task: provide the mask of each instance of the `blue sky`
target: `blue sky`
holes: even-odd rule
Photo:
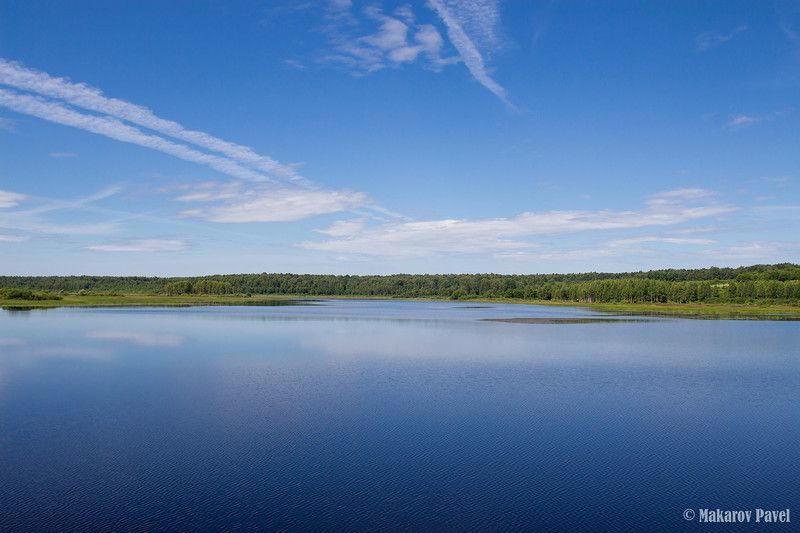
[[[169,275],[244,272],[356,273],[490,272],[511,273],[608,271],[800,261],[800,5],[796,2],[674,2],[576,1],[518,2],[433,0],[418,2],[297,1],[289,2],[7,2],[0,5],[0,274],[116,274]]]

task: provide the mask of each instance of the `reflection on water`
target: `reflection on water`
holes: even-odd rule
[[[146,332],[124,331],[91,331],[86,334],[86,338],[104,341],[130,343],[142,346],[153,347],[173,347],[181,345],[185,340],[182,336],[170,334]]]
[[[466,306],[445,302],[371,301],[321,301],[315,306],[98,309],[57,309],[42,313],[0,315],[0,530],[130,529],[439,530],[698,530],[681,516],[685,508],[783,509],[799,502],[797,450],[800,428],[797,394],[800,389],[800,330],[797,323],[713,321],[648,318],[643,321],[594,322],[602,315],[579,309],[508,305]]]
[[[313,299],[281,299],[277,298],[257,299],[238,301],[234,304],[230,304],[223,301],[216,302],[212,305],[223,306],[229,305],[234,306],[247,306],[270,307],[303,306],[316,305],[321,300]]]
[[[536,317],[526,318],[487,318],[481,320],[495,322],[517,323],[524,324],[576,324],[599,323],[613,323],[636,322],[645,322],[646,318],[622,318],[609,316],[607,317],[599,317],[553,318],[540,318]]]

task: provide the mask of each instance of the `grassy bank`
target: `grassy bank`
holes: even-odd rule
[[[0,299],[0,307],[11,309],[28,308],[85,307],[117,307],[126,306],[137,307],[141,306],[172,307],[202,306],[211,305],[244,305],[265,306],[278,304],[298,299],[294,297],[281,295],[259,296],[225,295],[179,295],[175,296],[154,294],[91,295],[63,294],[59,300]]]
[[[611,312],[656,315],[664,315],[707,318],[766,319],[795,319],[800,320],[800,305],[774,304],[718,304],[698,303],[676,304],[666,303],[662,304],[595,304],[590,307],[595,310]]]
[[[563,306],[587,308],[596,311],[621,314],[660,316],[672,316],[688,318],[747,319],[773,319],[777,320],[790,319],[800,320],[800,305],[784,304],[751,304],[729,303],[597,303],[554,301],[522,300],[507,299],[470,300],[470,301],[513,303],[520,303],[538,305]]]
[[[508,299],[504,298],[484,299],[475,299],[452,301],[454,305],[467,305],[471,303],[499,303],[581,307],[603,312],[623,314],[673,316],[692,318],[778,319],[800,319],[800,305],[781,304],[695,303],[594,303],[542,300]],[[176,307],[218,305],[244,305],[263,306],[278,305],[299,299],[319,298],[324,299],[389,299],[384,297],[368,296],[322,296],[310,297],[306,295],[178,295],[174,296],[155,294],[90,295],[63,294],[59,300],[0,299],[0,308],[15,309],[69,307],[104,307],[137,306]],[[419,300],[432,300],[429,298],[415,298]]]

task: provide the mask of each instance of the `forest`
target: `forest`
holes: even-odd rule
[[[361,296],[399,298],[446,298],[457,300],[488,298],[586,302],[673,303],[708,302],[713,303],[800,302],[800,264],[785,263],[731,268],[672,269],[619,273],[534,274],[528,275],[472,274],[325,275],[277,273],[213,275],[197,277],[69,276],[0,276],[0,288],[11,288],[60,294],[149,294],[172,295],[205,294],[339,296]]]

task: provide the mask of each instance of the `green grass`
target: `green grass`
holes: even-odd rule
[[[176,296],[145,294],[103,295],[89,295],[63,294],[61,300],[42,300],[0,299],[0,307],[7,308],[44,308],[67,307],[114,307],[127,306],[136,307],[140,306],[177,307],[213,305],[271,305],[277,302],[297,299],[298,298],[280,295],[256,296],[249,297],[238,295],[184,295]]]
[[[800,319],[800,304],[754,303],[750,304],[734,303],[595,303],[560,301],[520,300],[516,299],[477,299],[463,301],[480,302],[519,303],[541,305],[579,307],[609,313],[639,315],[674,316],[690,318],[723,318],[746,319]]]
[[[800,319],[800,304],[763,304],[707,303],[594,303],[558,301],[547,301],[495,298],[477,298],[452,301],[454,305],[468,305],[472,303],[505,303],[579,307],[605,312],[620,314],[676,316],[691,318],[779,319]],[[0,307],[11,309],[70,307],[173,306],[177,307],[211,305],[272,305],[290,300],[322,298],[361,299],[392,299],[387,297],[364,296],[255,295],[250,297],[239,295],[190,295],[172,296],[152,294],[135,294],[113,295],[91,294],[87,295],[63,294],[61,300],[40,300],[0,299]],[[433,300],[430,298],[415,298],[419,300]]]
[[[780,304],[712,304],[702,303],[672,304],[596,304],[591,307],[597,310],[614,312],[658,315],[691,316],[703,318],[738,318],[745,319],[749,318],[792,319],[800,319],[800,305]]]

